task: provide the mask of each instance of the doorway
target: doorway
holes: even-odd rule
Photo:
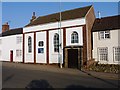
[[[66,46],[65,48],[64,46],[63,53],[63,66],[67,68],[76,68],[81,70],[81,68],[83,64],[82,65],[83,61],[82,62],[83,58],[83,52],[82,54],[83,50],[83,47],[81,46]]]
[[[13,50],[11,50],[10,53],[10,62],[13,62]]]
[[[68,49],[68,68],[78,68],[78,49]]]

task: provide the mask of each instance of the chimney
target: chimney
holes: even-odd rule
[[[6,23],[2,25],[2,33],[9,30],[9,26],[7,21]]]
[[[98,17],[97,22],[100,23],[101,23],[101,14],[98,10]]]
[[[33,12],[33,15],[31,20],[29,21],[32,22],[36,19],[35,12]]]
[[[101,19],[101,14],[99,10],[98,13],[98,18]]]

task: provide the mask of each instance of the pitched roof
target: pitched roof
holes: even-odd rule
[[[116,15],[116,16],[105,17],[100,19],[97,18],[94,23],[93,26],[92,30],[93,32],[98,31],[111,30],[120,29],[120,25],[118,25],[118,23],[120,20],[120,15]]]
[[[61,12],[61,14],[62,18],[60,19],[65,20],[80,18],[85,17],[85,16],[90,8],[93,6],[91,5],[92,6],[88,6],[80,8],[70,10]],[[55,22],[59,20],[60,14],[59,13],[56,13],[48,15],[44,16],[41,16],[36,19],[32,22],[25,26],[25,27],[30,26],[36,25],[43,24],[51,22]]]
[[[13,35],[22,34],[23,32],[23,28],[14,28],[16,29],[11,29],[5,32],[1,33],[1,35],[2,37],[7,36]]]

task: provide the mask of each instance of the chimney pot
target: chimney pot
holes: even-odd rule
[[[33,16],[35,16],[35,12],[33,12]]]
[[[29,21],[32,22],[36,19],[35,12],[33,12],[33,15],[31,20]]]
[[[101,14],[99,10],[98,13],[98,18],[101,19]]]

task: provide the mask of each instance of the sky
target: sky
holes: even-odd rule
[[[109,16],[118,15],[118,2],[62,2],[61,5],[61,10],[60,7],[60,3],[58,2],[2,2],[2,5],[0,2],[0,9],[2,9],[2,24],[6,23],[7,21],[9,24],[11,29],[14,28],[18,28],[23,27],[29,23],[32,16],[32,13],[35,12],[37,17],[46,15],[59,12],[60,10],[62,11],[78,8],[86,6],[93,5],[96,17],[98,17],[98,11],[100,11],[101,15],[101,17],[105,17]],[[1,23],[1,18],[0,21]],[[1,26],[0,29],[1,31]]]

